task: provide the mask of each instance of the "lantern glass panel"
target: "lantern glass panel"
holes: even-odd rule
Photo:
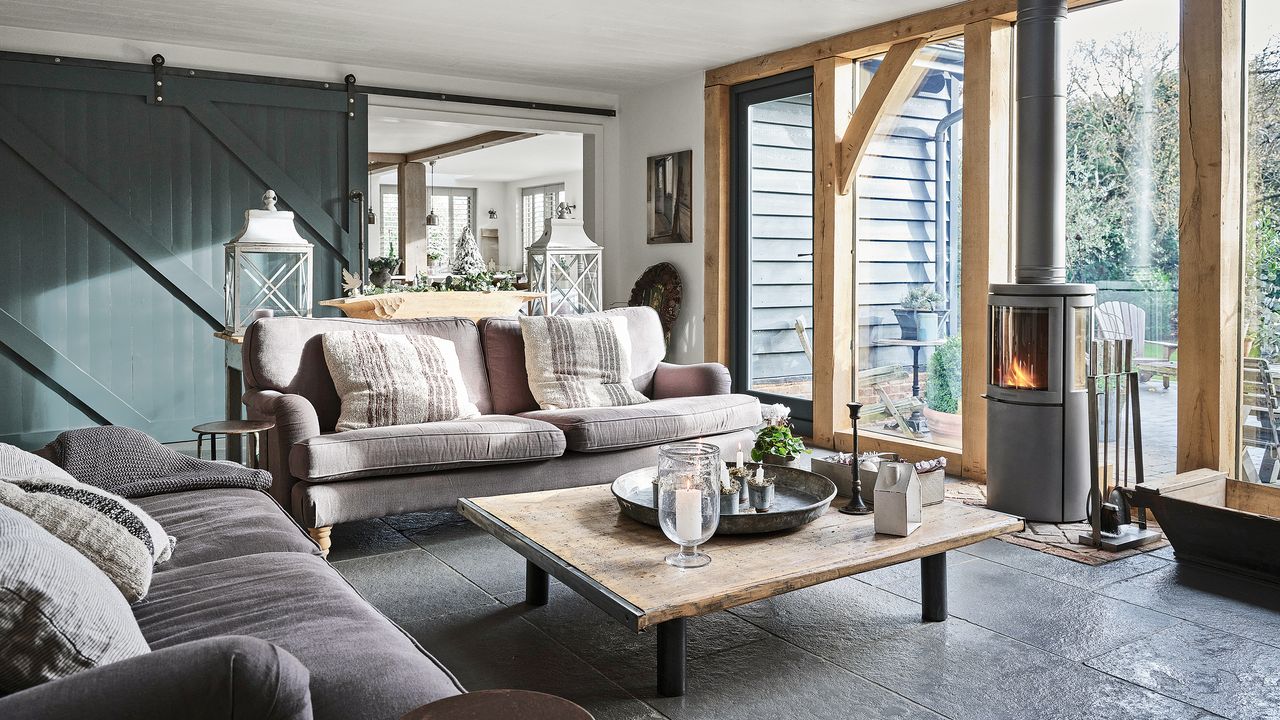
[[[260,309],[269,309],[279,316],[309,316],[311,303],[311,251],[309,247],[299,250],[278,248],[264,249],[239,247],[229,249],[227,260],[228,278],[232,291],[228,295],[228,331],[239,333],[251,322],[253,311]]]

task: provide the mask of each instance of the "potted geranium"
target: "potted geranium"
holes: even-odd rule
[[[893,308],[901,331],[902,340],[935,340],[941,336],[940,329],[942,319],[946,317],[945,298],[931,286],[921,285],[913,288],[902,297],[899,308]]]
[[[794,436],[789,418],[790,408],[781,404],[761,406],[764,425],[758,430],[755,444],[750,452],[753,461],[777,465],[789,465],[795,461],[797,455],[810,452],[799,437]]]
[[[961,398],[961,340],[959,334],[948,339],[934,350],[928,362],[924,415],[934,441],[954,447],[959,444],[961,432],[960,402]]]

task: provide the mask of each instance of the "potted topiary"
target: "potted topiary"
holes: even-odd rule
[[[901,307],[894,309],[901,332],[902,339],[911,340],[934,340],[941,337],[940,326],[947,313],[944,304],[946,299],[931,286],[921,285],[913,288],[904,295],[900,302]]]
[[[762,406],[762,415],[766,423],[758,430],[756,441],[751,451],[751,460],[777,465],[791,465],[795,460],[797,455],[810,452],[801,439],[793,434],[789,418],[790,408],[781,404]]]
[[[389,285],[392,275],[400,267],[400,259],[397,255],[395,244],[387,243],[387,255],[369,259],[368,264],[370,272],[370,283],[379,288],[385,288]]]
[[[961,398],[961,338],[957,335],[947,339],[943,344],[934,349],[928,363],[924,415],[934,441],[946,445],[957,446],[960,440],[961,430],[960,402]]]

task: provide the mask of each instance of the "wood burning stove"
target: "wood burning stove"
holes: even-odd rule
[[[1066,19],[1066,0],[1019,0],[1017,22],[1017,204],[1014,284],[992,284],[988,298],[989,322],[987,409],[987,473],[988,507],[1043,522],[1079,521],[1085,517],[1089,481],[1087,358],[1095,289],[1092,285],[1066,283],[1065,186],[1066,145],[1062,26]]]

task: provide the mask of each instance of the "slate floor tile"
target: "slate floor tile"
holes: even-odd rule
[[[1167,720],[1203,717],[1201,710],[954,617],[945,622],[920,624],[913,630],[844,651],[831,661],[954,720],[1079,720],[1083,718],[1106,718],[1110,720]]]
[[[675,720],[756,720],[762,718],[815,718],[938,719],[942,716],[780,639],[770,638],[689,661],[686,696],[676,698],[657,697],[650,679],[648,695],[639,695],[664,715]]]
[[[1184,623],[1132,643],[1088,661],[1088,665],[1115,676],[1224,716],[1244,720],[1280,718],[1280,649],[1241,638],[1224,632]]]
[[[656,631],[635,633],[564,585],[553,585],[548,604],[537,609],[518,604],[514,606],[523,610],[523,617],[614,680],[638,676],[644,678],[641,688],[650,690],[656,676]],[[688,620],[687,650],[689,658],[697,658],[765,639],[769,633],[730,613],[718,612]],[[523,600],[523,593],[511,598],[518,603]]]
[[[501,688],[529,689],[565,697],[583,706],[598,720],[629,720],[661,718],[652,708],[641,702],[550,637],[523,619],[519,608],[498,605],[491,608],[475,608],[436,619],[414,621],[404,625],[405,629],[455,674],[464,687],[470,690]],[[514,717],[498,720],[520,720]]]
[[[965,552],[995,562],[1085,589],[1095,589],[1163,567],[1167,563],[1167,559],[1146,554],[1139,554],[1101,565],[1093,566],[994,539],[990,539],[965,548]]]
[[[920,576],[920,561],[909,561],[887,567],[862,573],[855,576],[857,580],[880,588],[906,581],[914,581],[918,587]],[[959,552],[947,552],[947,564],[949,569],[973,559],[972,555]]]
[[[491,594],[496,595],[523,589],[526,563],[523,557],[483,530],[468,522],[464,524],[444,523],[426,528],[407,532],[408,539],[432,554]]]
[[[978,558],[948,569],[948,606],[949,614],[1063,657],[1079,661],[1125,643],[1135,636],[1157,631],[1180,621],[1174,617],[1135,606],[1076,587]],[[892,592],[915,600],[919,598],[919,580],[913,583],[904,582],[887,588]]]
[[[332,562],[400,551],[417,547],[402,534],[380,519],[374,519],[334,525],[331,535],[331,546],[328,559]]]
[[[471,525],[471,523],[463,518],[454,509],[440,509],[431,511],[410,513],[382,518],[384,521],[401,532],[408,533],[453,525]]]
[[[742,606],[729,611],[757,626],[802,647],[827,656],[837,656],[841,653],[854,651],[861,646],[914,628],[921,623],[921,608],[919,603],[868,585],[852,578],[844,578]],[[819,651],[815,648],[825,648],[828,652]]]
[[[1099,591],[1109,596],[1280,648],[1280,594],[1275,585],[1251,580],[1242,576],[1187,563],[1175,562],[1164,568],[1108,586]]]
[[[416,549],[335,562],[333,566],[372,604],[396,622],[443,615],[478,606],[500,606],[492,597],[427,552]]]

